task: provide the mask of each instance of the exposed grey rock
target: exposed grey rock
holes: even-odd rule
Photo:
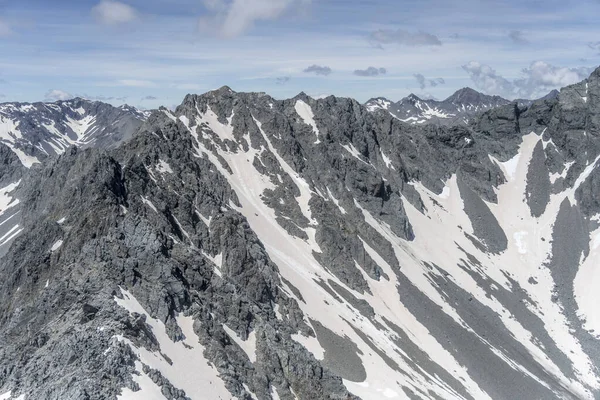
[[[503,251],[507,248],[508,242],[506,235],[493,214],[483,200],[464,183],[461,175],[459,175],[457,182],[462,197],[464,202],[464,212],[468,215],[473,227],[474,233],[477,237],[490,252],[494,253],[498,253]]]
[[[550,190],[551,184],[542,142],[540,140],[534,148],[533,156],[530,162],[527,174],[526,198],[531,211],[532,215],[539,218],[544,212],[550,200]]]
[[[583,383],[572,361],[545,325],[526,284],[540,288],[546,282],[528,271],[524,282],[503,271],[504,283],[488,271],[510,246],[509,237],[487,203],[498,203],[497,191],[508,179],[497,164],[516,157],[524,135],[532,132],[540,137],[530,162],[524,199],[534,215],[554,222],[551,255],[547,265],[555,283],[554,300],[558,301],[595,372],[600,362],[597,338],[583,328],[572,288],[581,260],[590,255],[590,232],[597,228],[599,177],[595,162],[600,150],[600,75],[597,70],[586,82],[563,89],[559,95],[526,104],[497,105],[465,124],[412,126],[386,113],[372,112],[352,99],[329,97],[318,101],[303,94],[280,102],[262,93],[236,93],[226,87],[201,95],[188,95],[173,113],[163,108],[151,114],[127,141],[128,134],[101,135],[85,149],[73,147],[26,170],[9,146],[0,144],[0,182],[5,186],[21,181],[10,193],[20,204],[0,216],[23,229],[7,246],[0,260],[0,392],[26,393],[28,399],[115,399],[123,389],[142,390],[136,378],[148,376],[168,399],[198,398],[199,394],[178,386],[173,377],[141,360],[136,349],[144,349],[172,364],[153,322],[160,320],[170,341],[190,346],[178,319],[183,315],[193,318],[193,332],[204,350],[201,362],[212,365],[232,397],[270,399],[275,389],[280,399],[356,399],[342,379],[358,383],[369,379],[368,355],[398,374],[398,382],[389,382],[410,398],[473,398],[473,384],[494,399],[580,399],[583,395],[557,376]],[[460,193],[451,194],[461,203],[474,231],[469,252],[458,245],[465,238],[448,238],[460,255],[460,264],[449,267],[417,258],[413,245],[424,242],[411,216],[442,218],[441,196],[450,177],[456,176]],[[445,366],[445,357],[428,352],[418,336],[426,334],[469,372],[470,383]],[[531,334],[537,347],[557,368],[550,368],[507,326],[505,312]],[[575,186],[576,205],[565,199],[557,216],[547,215],[550,198]],[[131,312],[118,305],[127,290],[146,312]],[[338,327],[326,327],[328,313],[316,318],[319,307],[344,314]],[[318,342],[325,352],[321,362],[294,335]],[[275,245],[298,244],[307,254],[284,254]],[[393,316],[412,314],[416,322],[382,316],[382,306]],[[455,95],[455,102],[473,101],[468,90]],[[584,382],[583,389],[597,398],[598,390]],[[550,173],[566,173],[551,186]],[[387,339],[396,351],[385,351],[380,344]],[[302,103],[310,109],[315,121],[308,121]],[[356,321],[367,321],[369,329],[360,330]],[[483,294],[480,299],[472,293],[474,285]],[[438,243],[426,243],[433,252]]]

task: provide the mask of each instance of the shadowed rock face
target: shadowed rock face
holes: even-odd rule
[[[598,339],[592,330],[594,319],[576,280],[597,258],[600,133],[598,129],[600,83],[597,71],[584,83],[563,89],[559,95],[522,106],[511,104],[492,109],[463,126],[412,126],[384,113],[373,113],[352,99],[330,97],[317,101],[303,94],[281,102],[261,93],[236,93],[227,87],[198,96],[189,94],[174,112],[163,109],[153,112],[130,138],[83,149],[75,147],[26,169],[10,145],[0,147],[0,246],[0,394],[25,395],[27,399],[115,399],[133,393],[150,399],[153,394],[170,399],[373,399],[377,398],[454,399],[593,399],[600,396]]]
[[[550,199],[551,184],[545,155],[542,142],[539,142],[535,147],[532,158],[529,165],[527,176],[527,190],[526,195],[528,204],[531,209],[532,216],[540,217],[545,211]]]
[[[505,233],[495,217],[483,200],[466,185],[459,174],[458,185],[464,204],[464,212],[468,215],[474,231],[475,236],[482,241],[487,250],[493,253],[499,253],[507,249],[508,241]]]

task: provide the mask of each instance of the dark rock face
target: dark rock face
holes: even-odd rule
[[[371,112],[354,100],[331,97],[317,101],[303,94],[279,102],[262,93],[236,93],[227,87],[201,95],[188,95],[174,113],[164,109],[153,112],[134,134],[101,135],[87,146],[73,147],[28,169],[9,146],[0,145],[0,186],[6,188],[0,218],[17,233],[0,248],[0,396],[9,390],[28,399],[116,399],[134,392],[149,399],[154,393],[169,399],[340,399],[397,397],[459,399],[589,399],[598,398],[599,339],[585,326],[574,283],[586,257],[596,257],[594,235],[598,227],[600,79],[596,71],[587,82],[563,89],[559,95],[524,105],[498,105],[464,125],[407,125],[388,113]],[[517,183],[503,164],[519,155],[516,169],[527,179]],[[454,103],[478,101],[477,93],[464,90],[453,96]],[[84,115],[100,112],[83,103]]]
[[[534,149],[533,155],[528,168],[527,177],[526,197],[533,216],[540,217],[545,211],[550,199],[551,184],[549,174],[542,142],[538,142]]]
[[[495,217],[483,200],[467,186],[459,174],[458,183],[458,187],[464,203],[464,212],[468,215],[474,230],[474,234],[482,243],[487,250],[493,253],[499,253],[507,249],[508,244],[508,240],[505,233]]]

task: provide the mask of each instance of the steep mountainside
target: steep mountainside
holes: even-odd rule
[[[72,149],[29,170],[15,169],[18,159],[1,145],[4,203],[20,199],[20,232],[0,261],[0,399],[403,399],[600,399],[600,319],[597,313],[600,254],[600,68],[585,82],[563,89],[558,97],[520,107],[515,103],[490,110],[463,126],[409,125],[386,113],[372,112],[354,100],[331,97],[315,100],[303,95],[279,102],[266,95],[235,93],[226,87],[203,95],[189,95],[173,113],[164,109],[154,112],[132,138],[113,149]]]
[[[94,102],[78,98],[66,101],[59,101],[52,103],[0,103],[0,142],[8,146],[19,158],[26,167],[39,162],[46,157],[64,153],[71,146],[106,148],[114,147],[137,131],[149,114],[128,106],[113,107],[112,105],[100,102]]]
[[[395,103],[383,98],[370,99],[365,105],[369,111],[384,110],[404,122],[420,125],[431,123],[441,125],[457,125],[466,124],[477,114],[487,110],[509,104],[511,102],[498,96],[485,95],[469,88],[462,88],[443,101],[431,100],[424,100],[413,94]]]
[[[4,161],[0,168],[0,256],[4,254],[13,241],[23,230],[21,220],[21,203],[19,198],[9,194],[20,183],[19,179],[31,166],[63,153],[73,146],[85,148],[110,149],[131,138],[150,114],[126,105],[117,107],[104,103],[76,98],[72,100],[49,103],[0,103],[0,158]]]

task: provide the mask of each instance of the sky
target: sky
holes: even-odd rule
[[[585,79],[600,63],[600,0],[567,1],[460,0],[118,0],[0,0],[0,102],[17,101],[25,102],[61,100],[76,96],[118,104],[126,103],[142,108],[171,107],[180,103],[187,93],[202,93],[227,85],[236,91],[266,92],[276,98],[291,98],[302,91],[315,98],[328,95],[351,97],[363,102],[373,97],[384,97],[396,101],[412,93],[424,98],[444,99],[460,88],[468,86],[485,93],[511,98],[537,98],[552,90]]]

